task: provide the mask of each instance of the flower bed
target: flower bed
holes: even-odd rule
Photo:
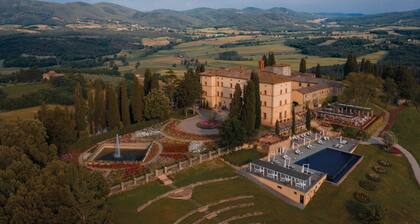
[[[147,155],[147,157],[145,157],[143,161],[145,162],[145,163],[150,161],[158,155],[159,151],[159,147],[155,142],[150,149],[150,150]]]
[[[169,143],[162,143],[163,149],[163,153],[188,153],[188,145],[186,144],[171,143],[167,142]]]
[[[394,147],[390,147],[392,148],[386,152],[396,155],[401,155],[402,154],[400,150]]]
[[[174,137],[179,139],[190,140],[214,140],[216,136],[205,136],[192,134],[184,132],[178,129],[177,126],[178,122],[176,121],[170,121],[165,127],[163,131],[167,134]]]
[[[203,120],[197,123],[197,127],[201,128],[202,129],[215,129],[219,127],[222,123],[221,121],[215,120]]]

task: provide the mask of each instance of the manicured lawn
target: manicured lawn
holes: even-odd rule
[[[40,90],[45,89],[51,88],[50,84],[41,82],[40,83],[26,84],[6,85],[8,86],[2,87],[0,87],[2,90],[6,92],[9,98],[16,98],[21,96],[25,94],[29,94],[34,93]]]
[[[189,169],[176,175],[174,179],[174,184],[177,186],[184,186],[200,181],[220,178],[227,177],[231,177],[236,175],[235,171],[224,163],[219,160],[212,160]]]
[[[252,161],[264,157],[264,154],[260,152],[255,149],[244,149],[246,150],[242,150],[234,152],[228,155],[223,156],[223,159],[234,165],[239,166],[241,166],[247,164]]]
[[[113,215],[115,222],[123,224],[128,223],[143,223],[143,217],[139,215],[136,211],[137,207],[159,195],[169,191],[171,189],[162,185],[157,182],[153,182],[128,192],[110,197],[109,200],[109,204],[113,211]]]
[[[346,205],[349,200],[353,200],[353,192],[357,190],[367,193],[373,202],[380,204],[387,210],[385,223],[416,223],[420,218],[420,213],[416,212],[420,204],[420,191],[413,177],[407,161],[402,157],[397,157],[383,152],[378,148],[374,146],[361,146],[355,152],[364,156],[363,160],[358,166],[339,187],[325,183],[317,194],[307,207],[303,210],[299,210],[284,203],[267,192],[259,188],[254,184],[243,178],[221,183],[208,185],[199,187],[194,191],[193,198],[201,204],[207,204],[224,198],[241,195],[255,195],[253,201],[255,205],[254,209],[249,208],[231,211],[218,217],[221,220],[237,214],[243,214],[247,211],[261,211],[266,212],[265,216],[252,218],[251,220],[268,223],[282,223],[285,219],[290,223],[352,223],[357,221],[347,210]],[[386,159],[392,162],[393,167],[389,169],[387,174],[382,175],[382,180],[377,191],[373,192],[367,192],[358,186],[358,180],[365,180],[365,175],[379,159]],[[238,223],[247,223],[251,221],[246,218],[246,222],[235,222]]]
[[[111,198],[111,205],[117,215],[116,223],[171,223],[187,213],[194,208],[235,196],[254,195],[254,199],[245,199],[220,205],[209,209],[213,211],[231,205],[253,202],[254,206],[247,208],[235,209],[220,214],[212,220],[207,220],[202,223],[216,223],[233,216],[258,211],[264,212],[264,216],[252,217],[236,221],[232,223],[253,223],[257,222],[270,223],[294,223],[359,223],[349,212],[346,207],[349,201],[353,201],[353,192],[360,191],[367,193],[372,201],[383,206],[386,210],[385,223],[417,223],[420,219],[420,214],[417,210],[420,206],[420,193],[418,185],[415,181],[408,163],[404,157],[397,157],[386,153],[375,146],[359,146],[355,153],[365,156],[362,161],[340,186],[334,186],[328,183],[324,184],[310,203],[303,211],[286,204],[268,192],[242,177],[233,180],[201,186],[194,189],[193,194],[194,203],[187,201],[167,199],[161,200],[149,207],[140,214],[135,213],[135,209],[145,201],[165,191],[162,186],[155,184]],[[212,170],[219,174],[228,175],[219,169],[231,169],[215,161],[179,175],[178,185],[183,185],[203,179],[213,179],[216,175],[212,174]],[[371,167],[381,159],[386,159],[392,163],[392,168],[387,168],[387,173],[382,175],[382,180],[379,184],[377,191],[368,192],[359,187],[358,180],[366,180],[365,174],[371,171]],[[196,214],[182,223],[191,223],[203,215]],[[234,171],[227,171],[230,175]]]
[[[398,114],[394,124],[391,130],[397,135],[399,144],[401,145],[411,152],[418,162],[420,162],[420,112],[414,107],[409,107],[398,113]]]

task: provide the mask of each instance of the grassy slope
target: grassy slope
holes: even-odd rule
[[[352,192],[357,191],[363,191],[358,185],[359,180],[365,179],[365,175],[379,159],[386,159],[392,162],[393,166],[383,178],[377,191],[368,193],[372,200],[387,208],[385,223],[415,223],[420,219],[420,215],[417,210],[420,205],[420,192],[412,174],[407,161],[402,157],[396,157],[385,153],[375,146],[360,146],[356,153],[363,155],[364,159],[339,187],[325,183],[306,209],[300,210],[287,205],[269,193],[242,177],[232,181],[200,186],[194,190],[193,199],[201,205],[217,201],[224,198],[240,195],[252,195],[256,197],[246,202],[255,202],[254,207],[234,210],[221,214],[214,220],[203,223],[214,223],[238,214],[243,214],[249,211],[264,211],[266,215],[258,217],[245,219],[234,223],[262,222],[267,223],[284,223],[284,219],[289,223],[355,223],[356,221],[348,212],[345,205],[348,200],[353,200]],[[150,198],[150,194],[156,195],[153,189],[159,192],[160,187],[156,185],[152,187],[143,187],[138,189],[133,193],[129,192],[119,196],[111,198],[111,205],[116,212],[120,212],[117,218],[117,223],[138,223],[140,219],[145,223],[151,221],[161,223],[172,223],[193,208],[193,204],[189,202],[166,199],[158,202],[140,214],[133,212],[138,205],[145,201],[145,197]],[[203,168],[203,171],[192,171],[191,181],[200,173],[201,178],[214,178],[204,174],[211,174],[211,168]],[[126,203],[124,198],[127,193],[132,196]],[[182,175],[189,176],[189,170]],[[188,219],[188,223],[195,219]],[[232,169],[226,166],[226,170]],[[197,215],[191,218],[201,217]],[[120,203],[115,203],[116,199]]]
[[[241,166],[247,164],[252,161],[255,160],[256,160],[264,156],[264,155],[265,154],[261,153],[255,149],[249,149],[247,150],[242,150],[235,152],[232,153],[223,157],[224,160],[228,161],[228,162],[237,166]]]
[[[391,130],[397,135],[399,143],[412,153],[418,162],[420,162],[420,130],[419,126],[420,122],[420,112],[413,107],[410,107],[405,109],[398,114],[394,124]]]
[[[16,98],[21,96],[25,94],[28,94],[36,92],[43,89],[47,89],[51,87],[48,83],[35,83],[31,84],[24,84],[8,85],[4,87],[0,87],[1,89],[7,93],[8,97],[12,98]]]

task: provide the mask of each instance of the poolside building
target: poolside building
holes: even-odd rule
[[[279,164],[262,160],[256,160],[249,164],[247,170],[251,178],[256,180],[260,184],[262,184],[269,189],[278,193],[285,198],[298,207],[303,208],[308,204],[320,187],[325,181],[327,176],[326,174],[307,170],[303,168],[299,171],[287,166],[286,164],[283,166]]]

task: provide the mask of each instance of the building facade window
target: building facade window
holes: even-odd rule
[[[263,119],[266,120],[267,119],[267,115],[264,111],[263,115]]]
[[[266,108],[267,104],[266,101],[264,101],[264,105]]]
[[[267,91],[265,89],[264,91],[264,95],[267,95]]]

